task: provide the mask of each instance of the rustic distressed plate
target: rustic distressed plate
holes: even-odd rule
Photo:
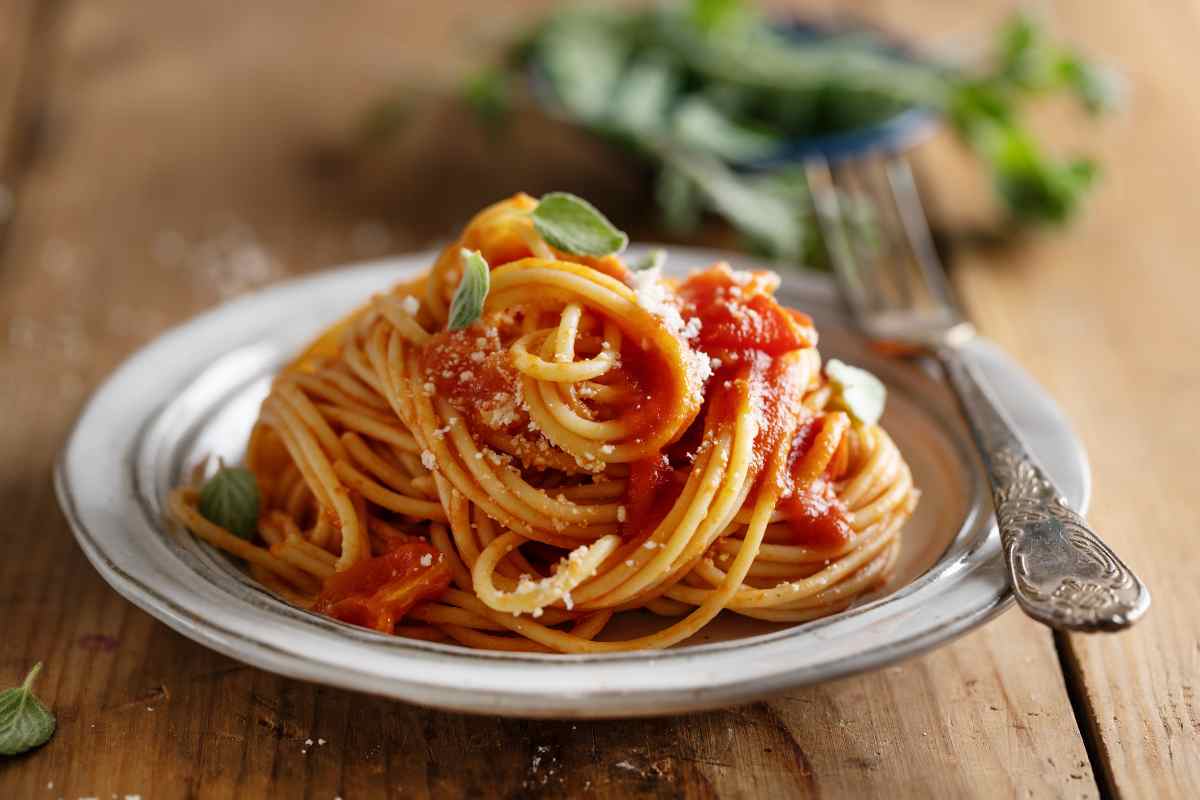
[[[449,709],[504,715],[544,717],[608,717],[661,714],[734,704],[879,666],[928,650],[976,627],[1006,607],[1011,600],[982,472],[949,393],[934,374],[916,363],[883,360],[847,329],[830,282],[812,275],[788,274],[781,292],[784,301],[813,314],[821,331],[823,354],[861,364],[881,376],[891,389],[884,423],[907,458],[924,496],[906,531],[897,575],[887,587],[839,615],[794,627],[768,626],[725,613],[693,640],[668,651],[586,656],[499,654],[379,635],[291,607],[260,589],[235,563],[164,519],[164,499],[188,467],[210,454],[237,461],[272,374],[317,331],[383,288],[428,266],[433,254],[424,253],[338,270],[281,285],[219,307],[167,333],[127,360],[90,399],[63,453],[55,475],[59,500],[84,553],[120,594],[185,635],[226,655],[277,673]],[[1090,473],[1083,449],[1054,403],[1020,367],[987,341],[978,341],[969,352],[1042,462],[1077,507],[1087,506]],[[701,266],[721,258],[749,267],[740,256],[675,247],[670,254],[674,269]],[[626,633],[649,623],[635,617],[621,621]]]

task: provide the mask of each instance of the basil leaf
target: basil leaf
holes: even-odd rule
[[[882,415],[886,399],[886,388],[878,378],[866,370],[848,365],[836,359],[830,359],[825,366],[825,373],[835,389],[835,395],[831,405],[846,411],[860,423],[869,425],[876,424]]]
[[[490,267],[479,252],[463,249],[461,253],[463,265],[463,276],[453,297],[449,314],[448,329],[452,331],[460,330],[469,326],[481,316],[485,300],[490,288]]]
[[[673,131],[676,139],[687,147],[702,151],[731,162],[745,162],[769,156],[781,150],[780,138],[776,135],[744,125],[731,118],[706,99],[701,97],[692,97],[680,103],[673,115]]]
[[[506,121],[511,111],[512,99],[507,75],[499,68],[487,68],[468,78],[463,87],[463,98],[479,120],[487,126],[495,127]]]
[[[538,233],[551,245],[567,253],[578,255],[603,256],[619,253],[628,243],[627,235],[614,227],[604,215],[583,199],[569,193],[555,192],[543,196],[533,212],[533,220]]]
[[[637,133],[658,131],[662,129],[667,119],[669,107],[676,93],[680,79],[668,63],[660,59],[642,59],[634,64],[626,71],[616,89],[607,123],[622,131]]]
[[[688,5],[691,19],[696,26],[702,30],[710,32],[720,27],[732,17],[747,12],[742,0],[692,0]]]
[[[665,161],[655,183],[655,199],[660,209],[664,226],[673,233],[682,234],[694,233],[699,227],[704,209],[704,198],[699,189],[689,177]]]
[[[249,540],[257,534],[260,499],[259,489],[255,476],[248,469],[223,467],[201,488],[198,510],[204,518],[241,538]]]
[[[56,727],[56,718],[34,695],[31,687],[42,666],[39,661],[30,671],[21,686],[0,692],[0,755],[16,755],[40,746],[50,739]]]
[[[575,9],[570,12],[552,17],[537,36],[534,45],[539,61],[544,68],[556,98],[571,116],[584,120],[597,121],[605,118],[632,45],[623,34],[621,21],[616,14],[594,9]]]
[[[642,258],[630,265],[634,271],[641,271],[659,269],[664,265],[667,259],[667,250],[660,248],[655,248],[646,253]]]
[[[701,153],[666,146],[658,151],[673,170],[692,182],[711,207],[730,221],[752,240],[764,244],[767,251],[779,258],[795,259],[802,253],[805,235],[805,228],[794,204],[768,191],[762,191],[746,178],[736,173],[721,161]]]

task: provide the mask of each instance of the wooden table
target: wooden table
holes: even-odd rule
[[[1090,451],[1095,477],[1092,521],[1152,586],[1155,608],[1134,631],[1118,636],[1054,636],[1014,611],[943,649],[900,665],[749,706],[690,717],[599,723],[524,722],[453,715],[284,679],[240,665],[182,638],[119,598],[84,561],[55,505],[50,482],[52,463],[86,395],[124,356],[166,327],[254,285],[350,260],[428,245],[486,201],[518,188],[585,191],[635,232],[632,176],[613,169],[604,148],[526,125],[495,143],[463,130],[453,109],[418,113],[390,145],[353,146],[363,112],[400,79],[429,82],[456,75],[486,52],[484,5],[451,0],[430,4],[277,0],[196,3],[0,0],[0,508],[5,524],[0,546],[0,681],[14,685],[36,659],[46,663],[39,691],[58,713],[59,732],[42,750],[0,763],[0,797],[211,797],[634,796],[1199,797],[1200,793],[1200,561],[1197,557],[1200,349],[1200,103],[1191,80],[1200,70],[1200,14],[1181,0],[1144,4],[1055,3],[1057,28],[1125,69],[1133,89],[1131,110],[1087,134],[1108,169],[1087,214],[1065,234],[1041,236],[1001,251],[955,250],[955,280],[979,326],[1029,368],[1067,410]],[[1005,12],[1001,6],[922,1],[859,5],[858,11],[898,30],[935,40],[977,41]],[[966,197],[972,185],[950,153],[932,178],[943,196]]]

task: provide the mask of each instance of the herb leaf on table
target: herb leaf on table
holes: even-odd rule
[[[0,755],[17,755],[42,745],[52,736],[56,727],[56,718],[33,693],[32,686],[43,665],[39,662],[31,669],[20,687],[10,688],[0,693]]]

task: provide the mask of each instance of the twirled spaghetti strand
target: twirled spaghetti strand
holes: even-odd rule
[[[401,635],[493,649],[582,653],[667,647],[689,639],[723,611],[775,622],[798,622],[842,610],[886,580],[898,551],[900,529],[917,501],[909,470],[886,432],[835,409],[808,320],[775,304],[772,277],[713,268],[681,283],[628,271],[617,258],[572,257],[540,238],[528,216],[536,201],[521,195],[482,211],[421,279],[381,295],[321,336],[276,379],[249,442],[247,460],[264,498],[255,541],[240,538],[199,514],[195,488],[173,492],[170,513],[198,536],[248,563],[253,576],[284,599],[354,623]],[[491,266],[490,287],[480,320],[464,330],[446,330],[463,247],[479,251]],[[672,619],[655,633],[624,639],[604,633],[614,616],[639,610]]]

